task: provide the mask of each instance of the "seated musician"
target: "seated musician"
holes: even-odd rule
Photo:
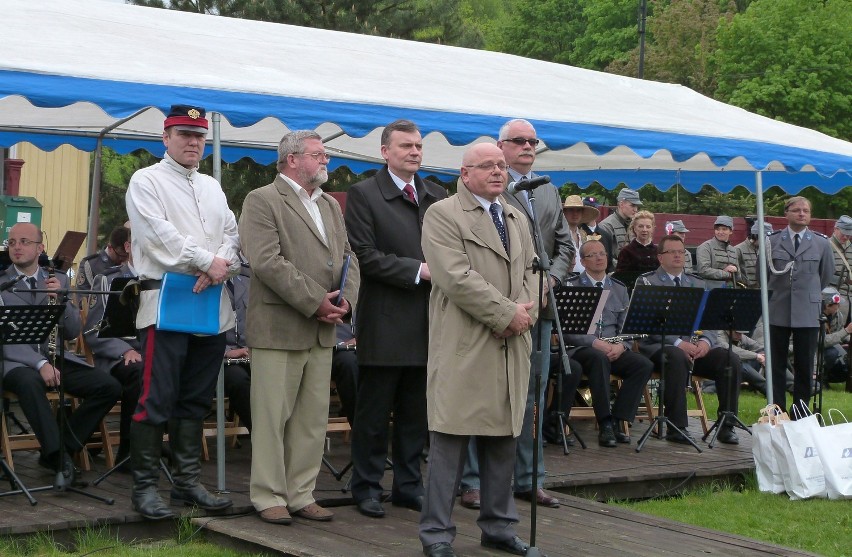
[[[9,344],[4,346],[3,390],[17,394],[21,408],[41,446],[40,465],[58,472],[61,459],[62,471],[69,483],[74,483],[75,470],[70,458],[60,459],[60,450],[73,454],[81,449],[120,395],[121,387],[116,379],[98,371],[70,351],[65,352],[63,361],[55,361],[48,341],[40,345]],[[38,257],[44,248],[42,231],[32,223],[19,223],[10,228],[8,244],[12,264],[0,278],[4,281],[24,276],[12,290],[2,292],[2,304],[6,306],[45,305],[51,300],[58,300],[57,295],[27,290],[68,290],[68,277],[62,273],[53,274],[38,266]],[[60,447],[59,428],[46,397],[47,390],[57,387],[61,381],[67,394],[82,398],[84,402],[68,417],[64,440],[64,447]],[[75,338],[80,332],[80,314],[73,302],[69,299],[59,301],[67,306],[60,320],[66,338]]]
[[[106,295],[88,295],[88,310],[84,327],[84,337],[93,354],[95,367],[116,379],[122,386],[121,399],[121,411],[119,424],[120,442],[116,462],[124,461],[130,454],[130,425],[141,391],[143,365],[140,350],[140,342],[136,336],[117,337],[109,335],[100,336],[102,330],[105,334],[109,331],[108,324],[104,322],[107,299]],[[92,279],[91,290],[110,291],[113,281],[118,278],[137,278],[130,251],[130,230],[122,227],[124,241],[123,252],[128,254],[128,258],[119,266],[111,267]],[[123,471],[129,471],[129,461],[119,468]],[[118,306],[130,312],[129,306]]]
[[[604,339],[616,337],[623,325],[629,300],[626,285],[606,275],[607,253],[602,243],[596,240],[589,240],[580,247],[580,261],[585,270],[576,277],[568,280],[565,286],[599,287],[609,292],[597,330],[597,335],[566,335],[565,342],[576,347],[569,352],[570,357],[580,363],[589,382],[595,416],[599,424],[599,445],[606,447],[615,447],[617,443],[630,443],[629,435],[623,432],[621,422],[632,423],[645,385],[652,375],[653,365],[648,358],[632,351],[630,342],[624,341],[610,342]],[[623,378],[623,383],[610,409],[610,373]]]
[[[690,366],[694,365],[694,373],[699,376],[710,378],[716,381],[719,402],[719,412],[726,411],[737,413],[742,370],[741,359],[735,354],[731,355],[732,378],[726,380],[724,371],[727,364],[728,352],[715,344],[716,332],[706,331],[695,336],[666,336],[665,391],[663,395],[665,416],[677,427],[685,432],[685,437],[672,428],[667,432],[666,439],[673,442],[687,444],[694,440],[687,430],[688,421],[686,399],[686,388],[689,380]],[[684,273],[685,249],[682,239],[672,234],[661,238],[658,248],[658,259],[661,266],[655,271],[645,273],[637,279],[636,286],[644,285],[704,288],[706,283],[698,276]],[[656,367],[660,367],[662,350],[659,337],[652,336],[639,342],[640,352],[649,357]],[[739,440],[731,424],[727,424],[720,429],[717,439],[722,443],[737,444]]]
[[[129,245],[130,239],[129,225],[115,227],[110,234],[108,245],[98,252],[82,259],[79,264],[76,280],[76,289],[93,289],[94,277],[105,272],[109,268],[120,266],[127,261],[130,251],[124,247]]]
[[[246,312],[248,303],[251,275],[251,271],[247,263],[243,263],[238,274],[224,283],[235,314],[235,327],[226,332],[226,344],[224,372],[224,391],[230,402],[230,409],[238,415],[242,424],[248,429],[252,429],[250,396],[251,382],[251,372],[250,355],[245,334]]]

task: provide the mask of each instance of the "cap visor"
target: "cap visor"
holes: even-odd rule
[[[175,129],[175,130],[186,131],[203,135],[205,135],[208,133],[208,129],[203,127],[182,125],[176,125],[171,127]]]

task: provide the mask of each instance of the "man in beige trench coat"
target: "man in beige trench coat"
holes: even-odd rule
[[[535,254],[526,219],[518,209],[499,201],[508,179],[503,151],[491,144],[477,144],[465,152],[457,196],[435,203],[425,214],[421,246],[432,274],[427,375],[427,402],[431,447],[425,500],[420,522],[420,538],[427,556],[446,557],[455,555],[451,545],[456,534],[451,514],[470,435],[477,437],[481,482],[481,507],[478,522],[483,546],[523,556],[529,546],[517,536],[514,527],[518,520],[511,485],[517,437],[521,431],[529,377],[531,342],[529,330],[536,320],[536,278],[531,269]]]

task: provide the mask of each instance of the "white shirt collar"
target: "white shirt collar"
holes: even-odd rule
[[[282,173],[278,175],[288,183],[288,184],[298,196],[309,200],[314,201],[322,195],[323,191],[321,187],[315,188],[312,193],[308,195],[307,191],[300,185]]]

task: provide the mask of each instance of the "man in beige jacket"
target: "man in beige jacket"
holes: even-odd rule
[[[427,404],[431,446],[427,487],[420,523],[420,537],[426,556],[441,557],[453,556],[454,525],[450,517],[469,438],[476,435],[481,477],[481,508],[478,524],[482,530],[481,545],[523,556],[529,546],[517,536],[514,527],[519,519],[511,493],[516,440],[522,428],[530,367],[531,340],[529,330],[536,321],[536,279],[531,270],[535,254],[527,221],[519,210],[499,200],[508,180],[504,153],[492,144],[477,144],[465,152],[457,196],[435,203],[425,214],[421,247],[432,274],[427,375]]]
[[[332,349],[336,341],[335,327],[352,309],[350,302],[356,300],[359,281],[357,261],[351,252],[339,203],[319,188],[328,178],[326,166],[329,160],[319,135],[311,131],[295,131],[283,136],[278,149],[278,174],[273,183],[247,194],[239,224],[243,251],[253,269],[247,317],[246,334],[251,349],[252,465],[249,495],[262,520],[277,524],[290,524],[291,514],[309,520],[330,521],[333,513],[316,505],[313,492],[321,463],[327,420]],[[345,256],[351,256],[343,297],[338,298]]]

